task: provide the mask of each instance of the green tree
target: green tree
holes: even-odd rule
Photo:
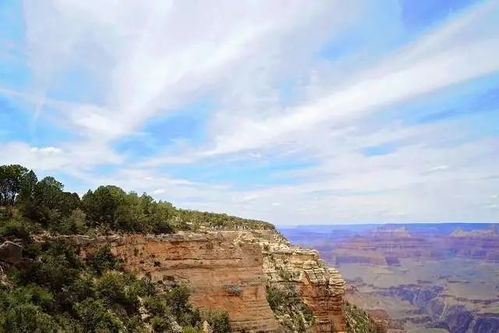
[[[168,233],[172,233],[175,231],[173,226],[176,213],[175,209],[170,203],[161,201],[159,202],[153,202],[145,209],[146,217],[146,222],[148,227],[148,231],[155,234]],[[147,200],[142,195],[142,200]]]
[[[88,223],[92,226],[106,226],[112,229],[115,225],[118,209],[122,205],[125,200],[126,193],[120,188],[116,186],[109,185],[107,186],[100,186],[94,191],[89,190],[82,198],[82,207],[87,217]]]
[[[21,189],[21,185],[25,176],[28,172],[28,169],[20,165],[2,165],[0,168],[0,206],[11,206],[15,204],[15,200]]]
[[[146,217],[142,208],[141,204],[141,200],[135,192],[131,192],[124,195],[119,204],[116,211],[115,221],[114,228],[120,230],[131,232],[147,232]]]
[[[34,199],[34,195],[35,187],[38,182],[38,179],[35,173],[31,170],[30,171],[26,173],[23,177],[21,181],[19,196],[17,201],[24,202],[28,202]]]
[[[56,231],[65,234],[83,234],[86,230],[86,214],[79,208],[75,208],[69,215],[62,218],[58,223],[53,226]]]
[[[140,290],[132,287],[136,279],[130,275],[129,275],[114,271],[106,271],[102,276],[97,279],[95,287],[98,298],[103,300],[106,305],[109,306],[119,313],[125,311],[126,314],[130,315],[137,312],[140,304],[138,298]]]
[[[46,177],[34,185],[33,192],[30,199],[26,199],[27,195],[23,195],[22,207],[25,216],[45,226],[49,226],[57,229],[59,224],[63,218],[68,216],[76,209],[80,206],[80,201],[79,196],[75,193],[64,192],[63,184],[52,177]]]

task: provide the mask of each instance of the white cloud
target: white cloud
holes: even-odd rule
[[[0,144],[0,164],[20,164],[28,166],[35,169],[42,170],[58,169],[67,164],[67,160],[61,149],[54,147],[33,147],[21,142],[13,142],[5,144]]]
[[[69,173],[90,185],[114,184],[139,192],[146,191],[181,206],[219,211],[285,223],[421,220],[489,220],[498,216],[496,211],[483,209],[489,197],[497,193],[497,180],[483,179],[497,173],[497,138],[466,141],[465,121],[407,126],[393,119],[379,124],[373,119],[382,108],[410,101],[432,92],[499,70],[498,1],[481,3],[423,37],[379,59],[371,59],[350,72],[335,76],[342,68],[329,68],[315,59],[315,52],[336,33],[362,17],[362,3],[355,1],[304,2],[299,0],[238,2],[232,1],[194,3],[175,1],[146,2],[54,0],[42,1],[25,1],[28,51],[35,78],[33,91],[21,93],[3,90],[5,94],[30,101],[44,110],[42,115],[77,133],[78,139],[49,147],[34,147],[25,143],[15,142],[0,145],[0,163],[23,163],[38,170],[57,170]],[[183,146],[181,155],[156,155],[147,161],[130,161],[112,149],[112,142],[136,133],[143,124],[157,115],[177,109],[206,94],[214,97],[220,107],[209,119],[208,141],[198,146]],[[278,156],[290,156],[313,161],[315,166],[286,173],[300,181],[293,185],[265,185],[255,189],[239,189],[227,184],[210,185],[172,177],[154,167],[169,164],[193,164],[204,158],[222,165],[236,159],[254,161]],[[87,72],[97,95],[87,101],[58,101],[45,96],[60,78],[75,68]],[[289,105],[279,99],[279,85],[285,80],[296,80],[297,99]],[[365,156],[361,150],[367,146],[380,145],[395,141],[395,151],[380,156]],[[128,165],[107,176],[95,174],[91,168],[105,164],[121,164],[126,161]]]
[[[338,1],[303,5],[302,1],[244,2],[224,1],[218,2],[215,8],[211,2],[200,2],[195,5],[188,2],[174,1],[123,3],[111,0],[98,3],[74,1],[47,1],[43,3],[31,0],[26,2],[26,23],[30,54],[35,72],[37,94],[43,94],[64,71],[75,67],[84,68],[100,81],[95,83],[102,87],[102,104],[86,106],[68,113],[62,109],[61,116],[78,129],[97,133],[109,139],[117,138],[134,131],[159,110],[163,111],[183,105],[190,96],[194,96],[203,91],[227,87],[232,75],[250,62],[262,67],[266,62],[279,60],[279,43],[290,43],[286,37],[317,20],[314,26],[327,28],[348,18],[348,9],[354,9],[354,4],[340,10]],[[314,40],[319,37],[302,36],[302,41]],[[327,38],[326,33],[320,33],[315,35]]]
[[[153,191],[150,193],[153,195],[160,195],[165,193],[166,191],[163,189],[157,189]]]
[[[31,152],[36,153],[40,153],[49,155],[53,155],[62,153],[62,150],[56,147],[52,147],[48,146],[50,147],[32,147],[30,150]]]
[[[319,98],[313,99],[301,105],[286,109],[278,109],[269,116],[263,119],[254,114],[247,114],[234,118],[218,117],[223,124],[216,126],[217,132],[214,136],[214,148],[205,153],[206,155],[232,153],[243,150],[265,148],[291,140],[296,141],[309,134],[316,127],[326,122],[333,128],[343,128],[360,121],[371,112],[375,111],[384,106],[411,99],[426,93],[432,92],[450,85],[466,81],[499,70],[499,29],[497,25],[491,26],[499,17],[499,2],[493,2],[477,7],[456,22],[452,22],[397,53],[388,56],[377,65],[367,70],[351,74],[352,78],[349,83],[326,92]],[[482,30],[490,26],[492,30],[484,34]]]
[[[99,144],[90,143],[66,143],[58,147],[49,146],[45,147],[30,146],[29,144],[22,142],[9,142],[7,143],[0,143],[0,164],[21,164],[38,171],[62,171],[71,174],[76,175],[95,166],[103,164],[114,164],[120,161],[121,157],[108,148]]]

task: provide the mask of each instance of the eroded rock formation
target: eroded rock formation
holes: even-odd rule
[[[185,233],[157,236],[138,235],[89,237],[79,236],[73,239],[83,255],[91,253],[104,244],[109,244],[113,253],[123,260],[126,268],[141,276],[147,276],[159,284],[186,283],[192,288],[191,303],[199,308],[219,308],[228,311],[234,331],[259,332],[283,332],[266,299],[266,286],[269,282],[294,285],[304,301],[313,312],[316,319],[313,330],[317,332],[345,332],[345,326],[342,307],[344,290],[344,281],[336,270],[327,268],[320,259],[316,251],[300,248],[292,245],[277,233],[271,231],[243,232],[219,231],[217,232]]]
[[[84,252],[91,252],[103,244],[109,244],[113,253],[123,260],[126,268],[140,276],[148,276],[154,281],[162,284],[177,283],[185,283],[191,287],[191,304],[201,308],[219,308],[227,310],[230,316],[232,326],[235,331],[278,332],[278,324],[266,300],[265,279],[262,267],[263,258],[258,244],[233,241],[238,233],[224,232],[217,233],[181,234],[158,236],[133,235],[118,237],[100,237],[96,239],[79,238]]]
[[[328,268],[320,258],[317,251],[295,246],[277,233],[265,231],[255,231],[249,235],[256,242],[262,246],[264,257],[264,270],[269,282],[275,284],[291,284],[297,289],[304,303],[308,305],[314,314],[315,318],[314,332],[345,332],[345,326],[343,307],[343,298],[345,290],[345,282],[337,270],[333,268]]]

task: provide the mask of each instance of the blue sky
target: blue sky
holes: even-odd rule
[[[66,183],[66,188],[81,193],[100,184],[116,184],[130,191],[145,192],[181,207],[228,213],[267,220],[280,225],[386,222],[499,221],[499,1],[472,0],[313,1],[290,0],[262,1],[204,1],[128,1],[106,0],[98,2],[67,1],[0,1],[0,163],[21,163],[43,175],[55,175]]]

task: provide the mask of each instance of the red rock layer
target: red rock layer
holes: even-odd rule
[[[236,242],[234,238],[238,233],[219,232],[202,234],[180,234],[160,236],[148,236],[138,235],[118,237],[100,237],[96,239],[80,239],[82,252],[91,252],[104,243],[110,244],[112,252],[123,260],[126,268],[141,276],[149,276],[153,281],[166,284],[176,281],[188,284],[192,288],[191,304],[201,308],[220,308],[228,311],[232,327],[237,332],[277,332],[279,327],[266,299],[266,278],[262,269],[263,256],[259,245],[243,242]]]
[[[316,318],[314,332],[345,332],[345,324],[343,312],[344,281],[336,270],[327,268],[320,259],[317,251],[305,249],[294,246],[277,233],[264,231],[244,232],[218,231],[220,232],[186,233],[155,236],[133,235],[90,238],[85,236],[72,237],[83,255],[93,252],[103,244],[109,244],[113,253],[123,260],[126,268],[140,276],[147,276],[157,283],[168,284],[175,282],[187,283],[192,289],[191,303],[199,308],[219,308],[228,311],[234,332],[278,332],[282,331],[266,299],[266,285],[268,281],[275,283],[293,284],[307,305],[311,308]],[[292,275],[283,280],[280,271],[286,271]]]
[[[327,267],[321,260],[317,251],[294,246],[281,236],[263,231],[254,232],[257,241],[261,243],[264,254],[264,270],[270,282],[274,284],[293,284],[299,292],[305,304],[309,306],[316,318],[314,332],[346,332],[343,309],[345,286],[344,280],[336,269]]]

